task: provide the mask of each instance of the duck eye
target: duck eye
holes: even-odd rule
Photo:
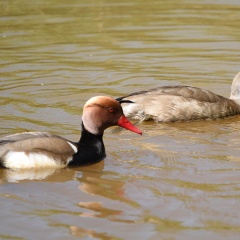
[[[108,110],[110,113],[115,113],[116,112],[115,109],[114,109],[111,107],[109,107]]]

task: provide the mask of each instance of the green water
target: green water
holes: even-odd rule
[[[179,0],[159,1],[130,0],[126,1],[103,0],[35,1],[19,0],[0,2],[0,105],[0,136],[25,131],[49,131],[73,140],[78,140],[83,105],[90,97],[103,94],[118,97],[134,91],[147,89],[165,85],[190,85],[207,89],[228,97],[230,93],[231,82],[236,73],[240,71],[239,65],[240,33],[239,29],[240,15],[240,4],[238,0],[196,1]],[[197,239],[239,239],[240,225],[239,207],[240,185],[239,147],[240,143],[240,120],[237,116],[224,120],[167,124],[144,123],[138,126],[144,133],[142,137],[126,131],[118,132],[107,130],[104,137],[108,157],[101,163],[84,168],[36,171],[13,171],[1,169],[0,201],[1,209],[0,239],[136,239],[143,240],[174,239],[178,240]]]

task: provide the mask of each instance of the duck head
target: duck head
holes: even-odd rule
[[[103,134],[104,130],[112,126],[119,126],[126,129],[139,134],[143,133],[136,127],[124,116],[122,108],[119,102],[111,97],[103,96],[96,96],[88,100],[84,106],[82,119],[85,129],[93,134],[97,135],[99,134]]]

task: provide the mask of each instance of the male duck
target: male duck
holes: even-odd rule
[[[119,102],[112,98],[105,96],[97,96],[99,97],[94,97],[87,101],[83,109],[82,122],[82,130],[79,142],[74,142],[53,134],[45,132],[26,132],[7,136],[0,139],[0,165],[7,168],[18,169],[35,168],[52,167],[56,168],[60,167],[64,167],[68,165],[84,165],[97,162],[103,159],[106,155],[102,137],[105,129],[109,127],[117,125],[124,128],[139,134],[143,134],[138,128],[131,124],[129,120],[124,115],[120,103],[125,101],[119,101]]]

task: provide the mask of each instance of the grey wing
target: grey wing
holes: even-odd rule
[[[19,133],[10,135],[0,138],[0,144],[3,144],[9,142],[15,142],[21,140],[31,139],[33,138],[52,137],[56,137],[61,138],[60,136],[56,135],[46,132],[22,132],[24,133]]]
[[[163,86],[165,87],[161,87],[145,91],[135,92],[123,97],[117,98],[116,100],[120,102],[120,101],[128,99],[134,102],[134,98],[135,99],[145,98],[148,99],[152,97],[154,98],[158,96],[164,95],[173,96],[177,96],[185,98],[193,99],[198,101],[203,102],[215,103],[225,99],[225,98],[214,93],[210,91],[201,89],[199,88],[188,86]]]
[[[17,134],[7,136],[0,139],[0,159],[4,160],[4,157],[10,152],[16,152],[37,153],[42,153],[60,162],[65,163],[71,156],[77,152],[77,146],[73,143],[59,136],[53,134],[42,132],[27,132],[23,133]]]

